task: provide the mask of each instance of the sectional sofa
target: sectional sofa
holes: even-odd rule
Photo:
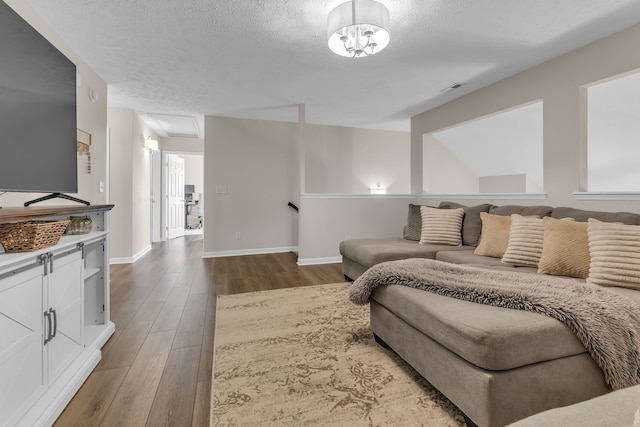
[[[608,393],[612,390],[601,369],[575,334],[561,321],[540,314],[465,301],[409,287],[388,285],[377,287],[370,296],[370,325],[378,343],[391,348],[445,395],[464,413],[468,424],[486,427],[504,426],[539,412],[580,402]],[[424,258],[500,271],[573,277],[576,283],[584,283],[590,270],[609,290],[640,304],[640,279],[632,277],[629,283],[618,283],[590,264],[594,260],[589,255],[587,227],[603,225],[625,229],[620,232],[603,230],[605,236],[626,236],[629,231],[626,227],[640,225],[640,214],[596,212],[565,207],[533,206],[497,206],[485,204],[471,207],[445,202],[438,209],[462,210],[459,244],[419,242],[424,232],[420,205],[410,205],[407,224],[402,237],[347,240],[340,243],[345,278],[355,280],[374,265],[412,258]],[[526,241],[537,241],[538,259],[532,262],[528,254],[519,252],[517,238],[511,246],[516,222],[527,222],[531,218],[543,218],[542,235]],[[640,233],[630,241],[640,241]],[[632,234],[638,231],[631,227]]]

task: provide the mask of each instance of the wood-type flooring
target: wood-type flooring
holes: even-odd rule
[[[202,259],[202,235],[190,235],[154,245],[151,251],[134,264],[111,265],[111,318],[117,330],[103,348],[101,361],[55,423],[55,427],[78,426],[208,426],[216,300],[216,296],[262,290],[339,282],[344,281],[340,264],[297,267],[295,253],[285,253]]]

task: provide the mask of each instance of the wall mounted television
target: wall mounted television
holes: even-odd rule
[[[71,61],[4,2],[0,1],[0,192],[69,193],[77,193],[76,106],[76,65]]]

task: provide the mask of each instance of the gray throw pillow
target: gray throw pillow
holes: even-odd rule
[[[462,241],[463,245],[472,246],[477,246],[479,242],[482,229],[482,223],[480,215],[481,211],[487,213],[492,206],[491,204],[482,204],[469,207],[453,202],[442,202],[439,206],[439,208],[448,208],[450,209],[463,208],[465,212],[462,228]]]
[[[541,205],[532,206],[512,205],[503,205],[501,206],[494,206],[490,209],[488,213],[495,215],[500,215],[509,216],[513,214],[518,214],[522,216],[537,216],[541,218],[547,216],[551,216],[554,209],[553,207]]]
[[[408,210],[408,214],[407,225],[404,230],[403,238],[407,240],[420,241],[422,228],[422,222],[420,209],[420,205],[409,204]]]
[[[617,222],[629,225],[640,225],[640,215],[634,213],[620,212],[606,212],[582,210],[581,209],[566,207],[555,207],[551,216],[554,218],[560,219],[569,217],[581,222],[587,222],[589,218],[596,219],[603,222]]]

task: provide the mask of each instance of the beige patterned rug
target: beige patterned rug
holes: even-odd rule
[[[211,404],[211,425],[264,426],[338,426],[396,425],[413,426],[464,426],[464,421],[460,412],[446,399],[397,356],[375,343],[369,328],[369,307],[356,306],[348,301],[348,283],[334,284],[266,291],[218,297],[217,308]]]

